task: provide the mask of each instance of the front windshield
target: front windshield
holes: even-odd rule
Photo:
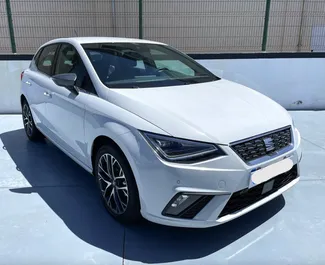
[[[194,60],[170,47],[164,45],[141,43],[94,43],[82,45],[92,64],[100,80],[109,88],[139,88],[182,85],[209,82],[218,80],[220,79],[194,61]]]

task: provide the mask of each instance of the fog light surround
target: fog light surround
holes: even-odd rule
[[[212,198],[214,196],[210,195],[195,194],[187,193],[178,193],[173,197],[164,209],[161,215],[179,218],[190,219],[194,218],[205,206]]]
[[[176,199],[171,205],[171,207],[175,208],[179,206],[189,198],[189,195],[182,194],[180,195],[176,198]]]

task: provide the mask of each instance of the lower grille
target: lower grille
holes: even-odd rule
[[[257,202],[275,192],[289,183],[298,177],[297,168],[297,164],[289,171],[284,173],[277,176],[273,178],[274,182],[273,187],[269,192],[262,194],[263,187],[265,183],[260,184],[250,189],[247,188],[236,192],[232,195],[228,202],[219,216],[219,218],[226,215],[234,213],[247,207]]]

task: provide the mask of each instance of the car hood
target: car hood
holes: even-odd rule
[[[225,80],[180,86],[137,89],[112,89],[108,95],[108,100],[117,105],[139,116],[153,124],[172,136],[181,138],[226,144],[286,126],[292,124],[292,119],[285,109],[267,97],[251,89],[233,82]]]

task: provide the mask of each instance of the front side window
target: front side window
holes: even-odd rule
[[[54,73],[55,74],[75,73],[77,75],[76,86],[80,88],[84,89],[95,94],[95,90],[86,68],[76,49],[70,44],[62,44],[59,51],[56,65]]]
[[[47,75],[51,76],[52,70],[52,66],[54,65],[54,61],[56,52],[58,45],[56,44],[52,44],[54,45],[50,45],[43,48],[40,54],[37,58],[36,63],[37,61],[37,66],[38,70]]]
[[[82,45],[92,64],[99,78],[107,87],[114,88],[139,88],[165,86],[171,86],[191,84],[215,81],[220,79],[192,59],[173,49],[164,45],[140,43],[95,43],[93,44],[84,44]]]

